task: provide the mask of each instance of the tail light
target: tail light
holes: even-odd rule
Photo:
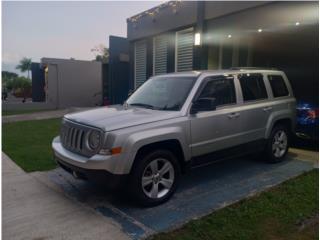
[[[310,109],[309,111],[308,109],[307,116],[307,117],[311,119],[315,119],[319,117],[319,109]]]

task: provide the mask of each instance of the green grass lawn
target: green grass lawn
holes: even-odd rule
[[[156,235],[149,238],[156,240],[192,240],[196,239],[207,240],[270,240],[311,240],[318,239],[318,214],[319,210],[318,201],[318,178],[319,174],[317,169],[288,181],[269,191],[264,192],[258,195],[217,211],[207,216],[200,219],[191,221],[179,229],[166,233]]]
[[[8,123],[2,124],[2,150],[14,161],[27,172],[36,171],[41,171],[53,169],[56,165],[53,159],[51,144],[53,138],[59,134],[59,131],[61,119],[50,119],[48,120],[40,120]]]
[[[2,116],[17,115],[21,114],[25,114],[39,112],[45,111],[49,111],[51,110],[39,109],[29,109],[27,110],[2,110]]]

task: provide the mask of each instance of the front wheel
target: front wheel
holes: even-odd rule
[[[140,158],[136,159],[136,163],[132,172],[130,182],[131,183],[130,190],[131,192],[139,202],[141,204],[145,206],[154,206],[162,203],[168,200],[172,195],[176,189],[180,176],[180,170],[178,162],[174,154],[169,151],[165,150],[156,150],[147,154],[146,154]]]
[[[287,127],[282,125],[278,125],[273,128],[273,129],[268,140],[267,146],[266,147],[266,151],[267,161],[271,163],[274,163],[282,161],[285,157],[288,151],[289,145],[289,132]]]

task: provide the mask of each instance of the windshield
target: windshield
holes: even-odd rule
[[[152,109],[161,110],[171,110],[176,111],[180,110],[184,103],[190,91],[194,84],[196,77],[170,77],[160,76],[158,77],[154,77],[145,82],[127,101],[127,104],[134,106],[138,106]]]

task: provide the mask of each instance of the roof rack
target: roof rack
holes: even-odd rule
[[[231,67],[230,70],[279,70],[279,69],[272,67],[273,68],[259,67]]]

